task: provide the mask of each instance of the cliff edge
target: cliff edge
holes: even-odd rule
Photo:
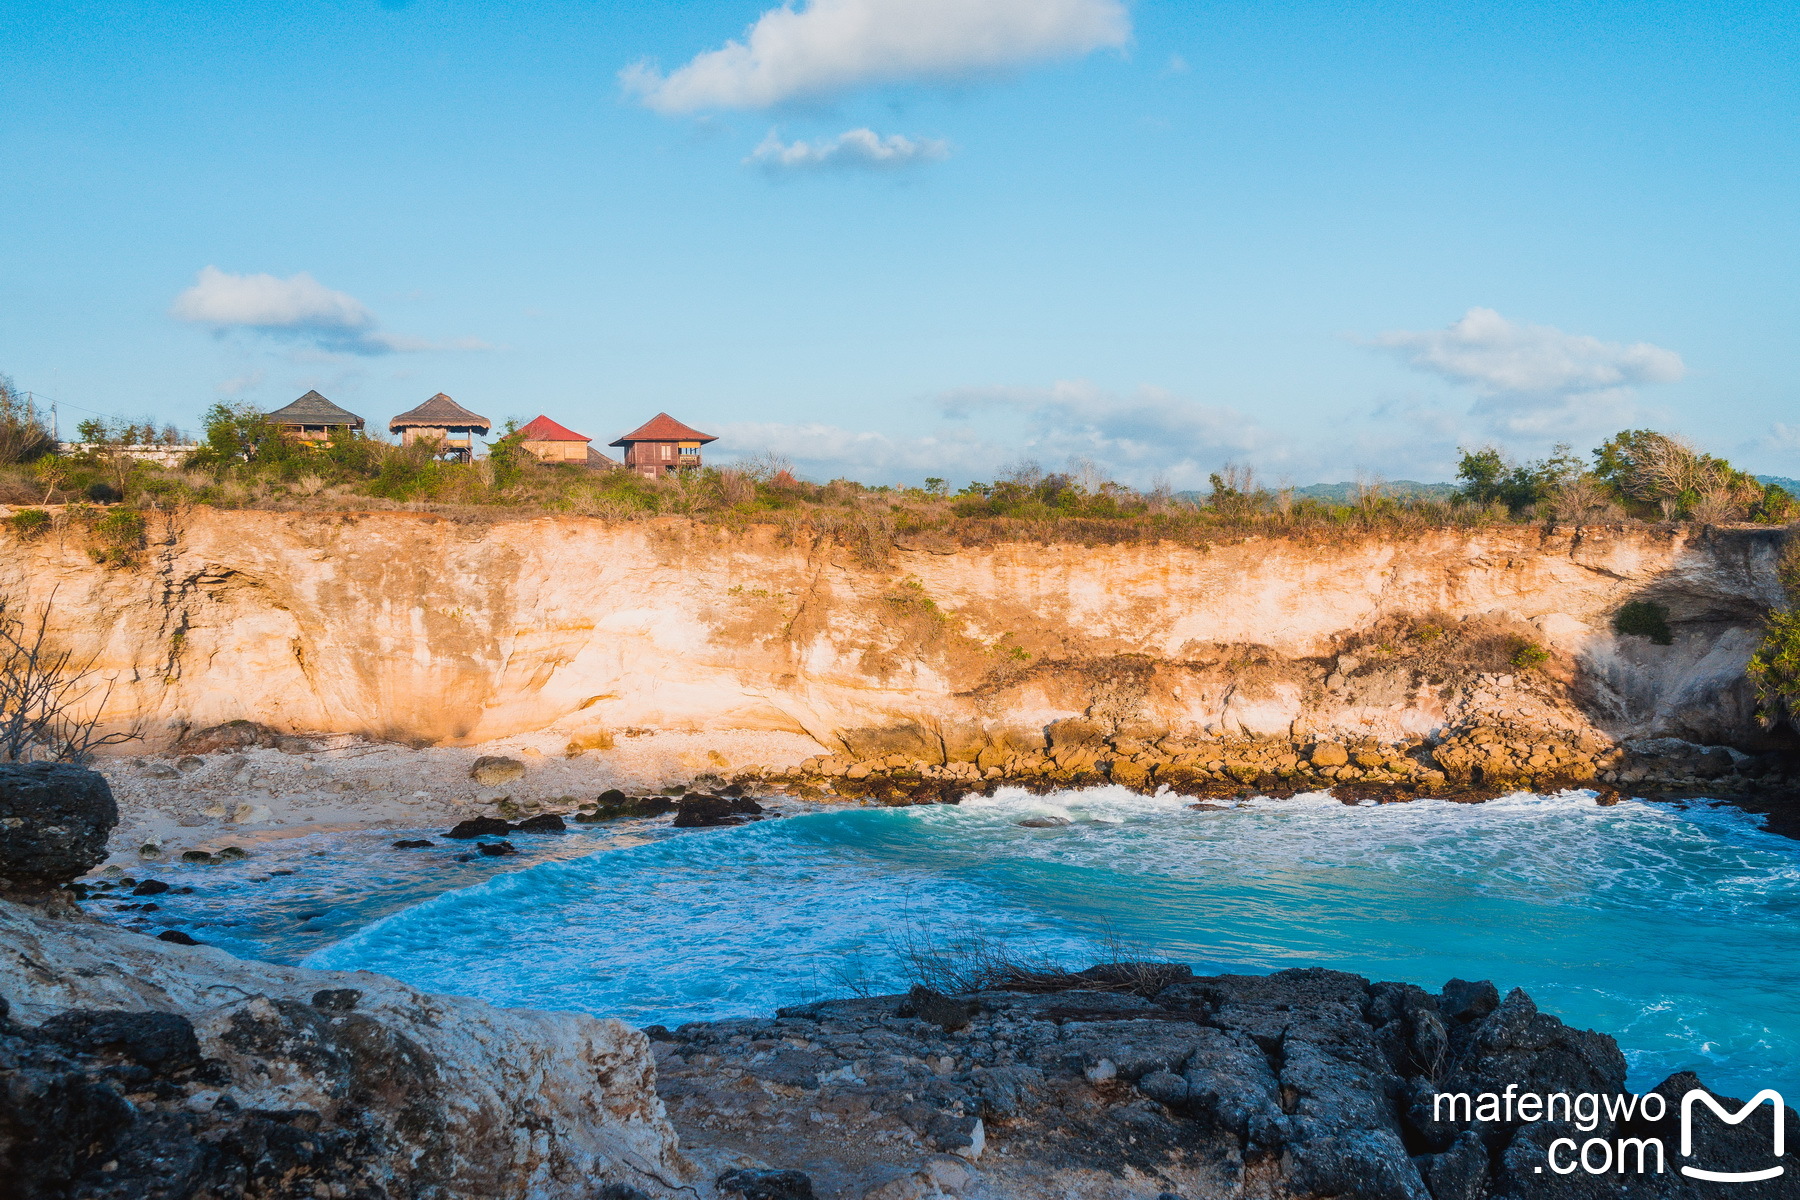
[[[12,546],[0,566],[0,593],[28,611],[49,609],[52,635],[110,680],[106,719],[165,748],[187,732],[245,718],[290,733],[350,733],[419,745],[467,745],[538,730],[593,745],[620,731],[784,731],[856,759],[896,752],[947,763],[1044,748],[1047,726],[1077,717],[1125,735],[1431,738],[1483,721],[1515,718],[1611,740],[1664,737],[1766,750],[1742,673],[1764,614],[1783,599],[1774,567],[1784,530],[1688,526],[1500,527],[1424,531],[1402,540],[1347,531],[1341,543],[1255,538],[1204,546],[906,543],[879,560],[767,525],[735,530],[672,519],[624,524],[557,516],[473,523],[424,514],[304,514],[198,508],[151,515],[147,547],[134,565],[97,563],[72,527]],[[1612,618],[1632,600],[1667,613],[1668,642],[1617,633]]]

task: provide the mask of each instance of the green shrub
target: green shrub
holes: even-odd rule
[[[48,512],[40,508],[26,508],[18,511],[6,520],[14,535],[22,541],[30,541],[48,532],[52,524],[52,518]]]
[[[1523,638],[1513,638],[1509,658],[1510,666],[1520,670],[1535,669],[1549,660],[1550,655],[1543,647]]]
[[[1654,645],[1672,645],[1672,633],[1668,624],[1668,609],[1663,605],[1650,601],[1633,601],[1624,605],[1614,616],[1612,623],[1614,630],[1622,635],[1648,638]]]
[[[1762,496],[1750,509],[1750,520],[1766,524],[1788,524],[1800,516],[1800,505],[1793,495],[1777,484],[1766,484]]]
[[[1800,695],[1800,610],[1789,608],[1772,612],[1766,620],[1763,639],[1747,665],[1746,672],[1756,689],[1760,715],[1766,720],[1773,720],[1783,712],[1793,712]]]
[[[116,567],[128,566],[134,563],[146,544],[147,524],[142,514],[130,508],[114,508],[90,524],[90,556],[97,562]]]

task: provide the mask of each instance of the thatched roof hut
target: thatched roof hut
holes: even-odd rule
[[[317,441],[328,440],[335,429],[344,428],[359,430],[364,428],[365,423],[363,418],[344,409],[330,401],[314,389],[291,403],[268,414],[266,419],[290,436]]]
[[[409,445],[422,441],[436,442],[453,458],[466,462],[472,454],[474,436],[485,436],[492,427],[487,418],[464,408],[446,394],[438,393],[417,407],[391,419],[388,430],[402,434],[402,444]]]
[[[440,392],[413,409],[392,418],[388,426],[391,433],[400,433],[407,430],[464,431],[484,436],[491,430],[491,422],[486,418],[463,407],[446,394]]]

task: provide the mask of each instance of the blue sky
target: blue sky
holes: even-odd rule
[[[760,2],[474,4],[439,0],[156,5],[1,1],[0,372],[68,407],[191,424],[219,398],[278,406],[312,386],[377,423],[441,390],[494,419],[545,413],[604,442],[662,409],[721,437],[720,457],[777,450],[812,477],[985,479],[1024,457],[1055,467],[1082,456],[1129,482],[1196,486],[1225,460],[1251,463],[1269,480],[1450,476],[1457,446],[1497,442],[1523,457],[1641,423],[1679,431],[1755,470],[1799,476],[1800,34],[1786,4],[1121,3],[1116,0],[798,0],[785,12]]]

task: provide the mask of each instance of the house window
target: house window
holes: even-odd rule
[[[680,447],[680,455],[683,457],[698,457],[701,448],[696,444],[682,444]]]
[[[660,445],[660,457],[664,460],[668,460],[672,458],[672,447],[667,444]]]

